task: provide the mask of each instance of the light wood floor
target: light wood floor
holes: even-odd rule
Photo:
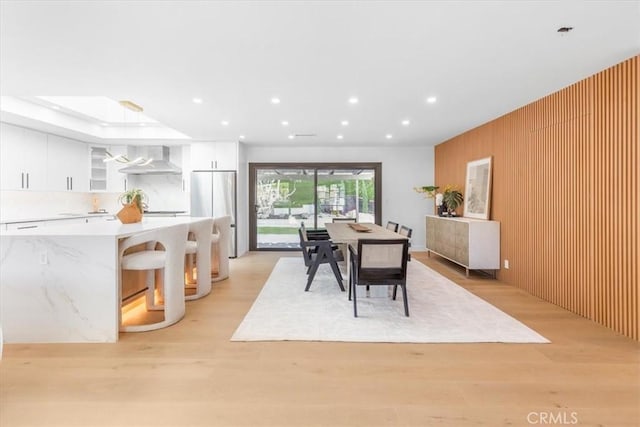
[[[122,334],[117,344],[6,345],[0,368],[0,426],[306,426],[526,426],[535,425],[640,426],[640,344],[598,325],[499,282],[476,275],[466,279],[462,270],[443,260],[414,253],[414,260],[422,261],[547,337],[552,344],[411,344],[288,342],[229,342],[229,338],[244,317],[279,256],[298,256],[294,253],[253,253],[231,261],[231,279],[216,284],[210,296],[187,304],[187,316],[178,324],[163,330],[137,334]]]

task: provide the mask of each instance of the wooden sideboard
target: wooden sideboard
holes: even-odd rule
[[[464,267],[468,276],[470,270],[493,270],[494,275],[500,267],[500,223],[496,221],[481,220],[466,218],[454,218],[429,215],[426,218],[426,248],[429,254],[433,252]]]

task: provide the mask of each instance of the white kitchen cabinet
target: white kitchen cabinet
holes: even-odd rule
[[[191,185],[190,181],[192,168],[191,163],[191,147],[187,145],[181,147],[182,154],[181,163],[180,165],[182,170],[182,192],[191,192]]]
[[[207,170],[211,169],[230,170],[237,170],[237,142],[212,142],[208,143],[196,143],[191,145],[191,170]]]
[[[104,160],[109,157],[107,151],[112,157],[117,157],[121,155],[127,156],[127,146],[113,146],[93,145],[89,147],[90,153],[90,191],[95,192],[123,192],[127,190],[127,175],[118,171],[127,165],[114,160],[105,162]]]
[[[5,224],[5,229],[9,231],[10,230],[32,229],[46,226],[46,221],[28,221],[30,222],[25,222],[11,223]]]
[[[48,135],[48,159],[47,163],[48,191],[66,191],[85,192],[89,191],[89,176],[90,169],[87,161],[89,153],[87,144],[77,141],[53,135]]]
[[[107,147],[102,147],[92,146],[89,148],[90,170],[90,176],[89,187],[90,191],[107,191],[107,163],[103,162],[107,155],[106,156]]]
[[[37,190],[42,191],[47,190],[47,138],[46,134],[17,126],[0,123],[0,188],[4,190]]]
[[[106,162],[107,171],[106,169],[107,179],[107,192],[123,192],[127,190],[127,175],[118,171],[127,165],[116,161]],[[106,148],[112,156],[116,157],[120,155],[128,156],[127,146],[110,146]]]

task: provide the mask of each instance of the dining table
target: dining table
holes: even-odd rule
[[[348,249],[349,244],[357,253],[357,244],[359,239],[377,239],[388,240],[403,239],[408,240],[408,237],[402,235],[377,224],[373,223],[354,223],[342,222],[325,223],[325,226],[332,242],[342,247],[342,251],[346,262],[346,268],[347,286],[351,287],[350,278],[350,252]]]

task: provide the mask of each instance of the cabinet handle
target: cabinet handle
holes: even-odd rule
[[[21,174],[21,188],[24,189],[25,187],[25,174],[23,171]]]
[[[30,188],[29,179],[29,173],[26,173],[26,187],[27,189]]]
[[[182,190],[184,193],[185,189],[185,181],[186,180],[182,179]]]
[[[73,190],[73,177],[70,177],[70,190]]]
[[[218,169],[218,162],[219,161],[215,160],[215,169]]]
[[[21,226],[17,227],[18,230],[27,229],[31,229],[38,228],[38,225],[32,225],[28,226]]]
[[[127,179],[124,179],[124,191],[127,191]]]
[[[66,190],[69,190],[69,177],[66,177]]]

